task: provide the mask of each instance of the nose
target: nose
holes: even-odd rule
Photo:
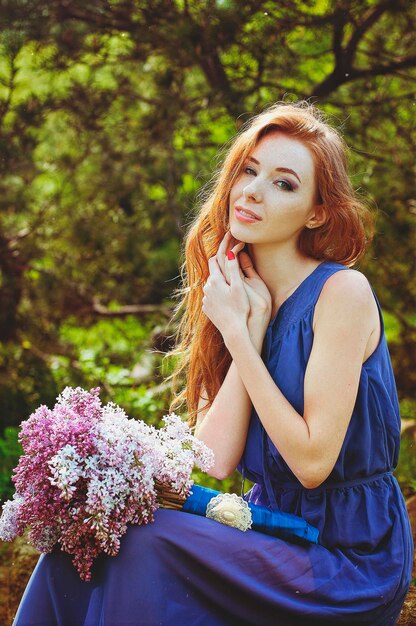
[[[261,201],[261,192],[260,187],[258,183],[258,178],[256,177],[248,184],[244,187],[243,192],[243,197],[246,199],[250,199],[255,202]]]

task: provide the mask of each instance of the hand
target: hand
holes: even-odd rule
[[[210,275],[203,288],[202,310],[218,329],[222,335],[226,344],[229,336],[248,331],[247,321],[250,313],[250,303],[241,277],[237,258],[230,260],[226,257],[224,264],[225,270],[231,283],[227,282],[219,266],[215,255],[208,260]]]
[[[269,322],[272,309],[271,295],[266,285],[254,268],[251,258],[247,252],[240,251],[244,248],[245,243],[234,238],[228,230],[222,240],[215,258],[227,283],[230,284],[230,280],[226,260],[226,255],[228,250],[232,250],[236,256],[238,255],[240,274],[250,301],[250,317],[267,317],[269,314]]]
[[[228,265],[226,263],[227,256],[227,252],[231,250],[236,256],[244,247],[245,243],[238,240],[234,238],[231,234],[229,229],[225,234],[220,244],[216,255],[215,256],[219,267],[227,283],[230,284],[230,278],[228,269]],[[242,279],[244,276],[241,272]]]
[[[239,264],[244,276],[243,280],[250,302],[250,318],[267,318],[267,324],[270,320],[272,309],[272,298],[267,286],[256,271],[250,256],[246,251],[239,254]]]
[[[248,253],[244,252],[240,252],[245,244],[232,236],[230,231],[227,231],[222,240],[215,258],[227,283],[230,284],[230,280],[226,254],[228,250],[232,250],[237,256],[238,252],[239,272],[250,303],[250,311],[247,323],[251,339],[260,349],[271,316],[272,308],[271,296],[267,286],[255,270],[251,259]]]

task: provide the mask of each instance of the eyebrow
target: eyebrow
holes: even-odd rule
[[[278,167],[274,170],[277,171],[282,172],[289,173],[295,176],[300,183],[301,183],[301,181],[297,173],[293,170],[289,168],[283,167]],[[259,161],[253,157],[248,157],[248,160],[252,161],[258,165],[260,165]]]

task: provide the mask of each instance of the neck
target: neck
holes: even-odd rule
[[[286,300],[297,287],[322,261],[304,255],[298,250],[288,246],[272,244],[248,244],[248,251],[257,272],[268,288],[272,298],[272,317],[285,299]]]

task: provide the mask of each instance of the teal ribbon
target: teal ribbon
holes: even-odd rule
[[[319,530],[308,523],[301,517],[291,514],[269,509],[263,506],[253,504],[249,502],[247,502],[252,514],[252,529],[262,533],[282,538],[291,541],[302,543],[318,543]],[[189,513],[205,516],[207,506],[210,500],[221,493],[221,492],[194,484],[191,493],[183,505],[182,510]]]

